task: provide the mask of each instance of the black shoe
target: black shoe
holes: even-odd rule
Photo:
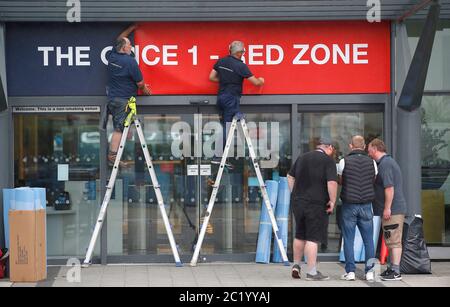
[[[385,277],[391,274],[391,272],[392,272],[394,271],[390,268],[387,268],[384,272],[380,274],[380,277]]]
[[[400,273],[396,273],[395,271],[391,270],[390,270],[389,274],[382,276],[381,274],[380,276],[383,281],[401,281],[402,279],[402,277]]]
[[[219,157],[216,157],[211,160],[211,164],[220,165],[221,163],[221,159],[223,158]],[[230,170],[234,169],[234,166],[230,163],[226,161],[225,162],[225,167],[229,169]]]
[[[309,281],[325,281],[330,279],[329,276],[325,276],[320,272],[318,270],[316,275],[307,274],[306,280]]]
[[[292,278],[296,279],[300,279],[301,277],[301,269],[299,265],[298,264],[294,264],[292,268],[292,272],[291,274]]]

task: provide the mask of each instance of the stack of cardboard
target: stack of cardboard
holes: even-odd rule
[[[10,243],[10,280],[13,282],[36,282],[47,278],[46,235],[46,213],[45,208],[46,204],[45,193],[45,189],[35,188],[18,188],[3,194],[9,196],[9,233]]]

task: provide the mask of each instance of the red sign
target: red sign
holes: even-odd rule
[[[240,40],[244,42],[247,51],[243,57],[255,77],[264,77],[266,84],[261,88],[256,88],[246,80],[244,84],[244,94],[308,94],[349,93],[388,93],[390,89],[390,26],[388,22],[370,23],[363,21],[349,21],[309,22],[153,22],[140,24],[135,33],[135,49],[145,81],[149,84],[154,94],[217,94],[218,84],[209,81],[208,76],[217,59],[228,55],[228,44],[234,40]]]

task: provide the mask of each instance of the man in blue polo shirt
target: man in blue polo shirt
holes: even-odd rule
[[[132,52],[132,46],[130,41],[127,37],[137,26],[132,25],[119,35],[115,42],[112,50],[107,56],[108,64],[107,68],[108,74],[108,84],[107,89],[108,103],[107,107],[108,111],[113,117],[113,124],[114,130],[111,141],[108,157],[108,161],[110,165],[114,164],[124,128],[124,122],[127,116],[126,109],[127,103],[130,97],[137,96],[138,88],[146,95],[150,95],[150,91],[147,84],[144,81],[140,70]],[[125,162],[121,162],[121,166],[127,166]]]
[[[225,147],[227,134],[226,127],[226,123],[231,122],[235,114],[240,120],[243,116],[239,109],[240,101],[242,94],[243,81],[245,77],[247,79],[256,86],[261,86],[265,83],[262,77],[256,78],[251,72],[246,64],[241,59],[245,51],[244,44],[240,41],[233,41],[229,46],[229,56],[219,59],[214,66],[210,74],[209,79],[210,81],[219,83],[219,90],[217,98],[217,105],[221,112],[221,119],[223,127],[223,147]],[[212,161],[213,164],[220,164],[220,158]]]

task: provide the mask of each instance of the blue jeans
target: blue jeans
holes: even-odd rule
[[[346,263],[345,268],[347,273],[351,272],[355,272],[356,267],[355,266],[354,243],[356,230],[356,225],[361,233],[365,249],[366,273],[374,266],[368,266],[367,261],[375,257],[375,249],[373,239],[373,216],[372,205],[371,203],[365,204],[353,204],[343,203],[342,208],[342,230],[344,242],[344,252]]]
[[[239,112],[240,97],[226,93],[222,93],[217,98],[217,105],[221,112],[221,121],[223,128],[223,149],[225,148],[227,135],[227,122],[232,122],[234,115]]]

